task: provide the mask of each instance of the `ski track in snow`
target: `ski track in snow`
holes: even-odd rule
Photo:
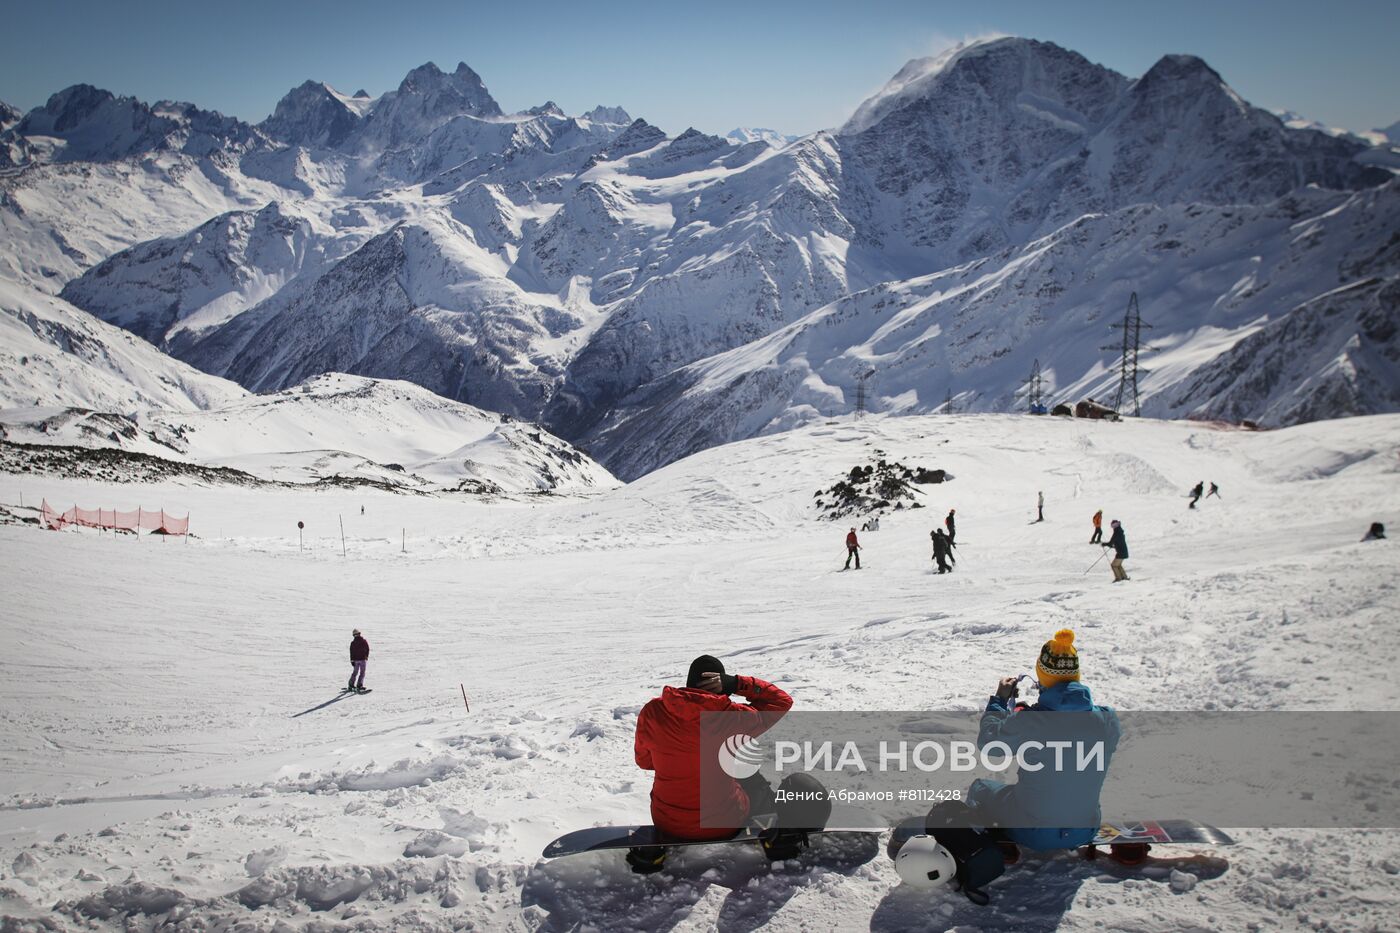
[[[770,867],[754,852],[691,849],[658,878],[633,877],[614,859],[538,860],[547,840],[584,825],[645,821],[650,778],[631,761],[638,709],[703,651],[787,688],[800,709],[978,709],[1000,675],[1027,671],[1055,628],[1074,627],[1087,681],[1099,701],[1124,709],[1399,709],[1396,562],[1391,543],[1357,543],[1367,524],[1400,512],[1400,415],[1350,419],[1255,435],[1183,423],[1100,424],[1006,416],[928,416],[827,424],[705,451],[618,489],[551,501],[477,501],[354,491],[107,485],[23,475],[0,476],[0,504],[24,516],[17,502],[190,509],[197,538],[188,542],[0,525],[0,557],[10,573],[0,614],[0,912],[7,929],[157,929],[866,929],[1391,930],[1400,911],[1400,831],[1239,830],[1229,850],[1185,852],[1176,867],[1199,880],[1174,886],[1168,866],[1134,872],[1062,856],[1030,856],[993,885],[990,908],[902,888],[882,849]],[[814,521],[811,494],[880,452],[905,464],[948,469],[952,482],[921,488],[926,509],[886,514],[881,531],[862,534],[867,569],[838,574],[845,524]],[[1126,525],[1131,583],[1115,587],[1087,537],[1097,507]],[[931,575],[927,531],[956,506],[960,535],[955,574]],[[369,696],[339,696],[351,626],[370,639]],[[1183,492],[1201,478],[1220,483],[1223,495],[1188,511]],[[1031,525],[1037,489],[1045,490],[1047,522]],[[348,557],[341,557],[337,517],[345,516]],[[295,521],[307,522],[306,550],[298,551]]]

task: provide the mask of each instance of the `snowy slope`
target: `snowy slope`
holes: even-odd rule
[[[271,481],[308,482],[329,477],[363,477],[387,486],[411,489],[453,488],[468,480],[470,491],[509,492],[571,492],[615,486],[616,481],[592,460],[533,425],[507,422],[498,415],[442,398],[414,384],[329,373],[275,394],[241,397],[203,411],[147,409],[123,417],[121,412],[42,408],[0,412],[9,441],[119,448],[197,464],[234,468]]]
[[[249,394],[236,384],[205,373],[159,352],[150,344],[121,329],[105,323],[61,300],[0,278],[0,410],[20,406],[61,406],[120,413],[153,406],[180,411],[217,407],[245,397]]]
[[[678,857],[660,880],[538,858],[545,841],[571,828],[645,819],[650,778],[632,762],[636,711],[703,651],[792,691],[799,709],[977,709],[1000,676],[1025,670],[1055,628],[1075,628],[1085,680],[1099,701],[1124,709],[1397,709],[1395,678],[1358,675],[1400,665],[1390,629],[1397,607],[1391,543],[1356,543],[1369,521],[1396,522],[1400,417],[1357,417],[1256,434],[1181,423],[1105,423],[965,415],[847,420],[709,450],[588,501],[479,502],[363,491],[114,486],[8,475],[3,486],[34,500],[189,510],[198,538],[184,544],[0,526],[0,561],[37,585],[15,588],[0,605],[3,769],[0,817],[0,915],[59,928],[256,927],[446,930],[855,929],[1387,930],[1400,907],[1400,832],[1236,829],[1230,849],[1186,849],[1186,893],[1162,869],[1126,875],[1103,863],[1032,854],[992,885],[990,907],[902,888],[883,853],[822,867],[800,862],[770,869],[757,855],[715,868],[711,852]],[[927,494],[926,509],[892,514],[865,541],[866,570],[837,574],[842,528],[816,520],[811,493],[879,452],[956,476]],[[1131,583],[1114,586],[1087,541],[1093,509],[1124,520],[1132,544]],[[929,577],[928,528],[952,505],[959,515],[959,569],[950,577]],[[370,696],[336,699],[351,627],[368,635]],[[1220,483],[1224,495],[1188,512],[1183,488],[1203,477]],[[1045,490],[1047,522],[1029,525],[1037,488]],[[299,550],[294,521],[306,522],[306,551]],[[344,517],[348,557],[341,557],[338,516]]]

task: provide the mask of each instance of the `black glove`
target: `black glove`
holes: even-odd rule
[[[724,694],[728,695],[736,693],[738,689],[738,679],[737,675],[727,674],[721,675],[721,689]]]

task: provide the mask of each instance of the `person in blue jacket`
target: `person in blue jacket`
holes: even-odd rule
[[[1079,662],[1072,629],[1061,629],[1043,646],[1035,669],[1040,688],[1038,703],[1012,706],[1019,677],[1002,678],[982,717],[978,737],[979,750],[994,742],[1003,742],[1014,752],[1028,742],[1069,741],[1077,746],[1063,750],[1062,766],[1057,767],[1054,746],[1027,749],[1016,784],[981,778],[971,784],[967,800],[985,821],[984,827],[995,830],[1003,841],[1035,850],[1074,848],[1092,843],[1101,825],[1100,794],[1121,732],[1117,714],[1109,707],[1094,705],[1090,689],[1080,682]],[[1090,750],[1102,742],[1101,770],[1096,762],[1080,769],[1079,749]],[[1009,860],[1016,858],[1014,846],[1007,854]]]

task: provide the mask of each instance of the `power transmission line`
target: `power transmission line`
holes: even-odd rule
[[[1121,324],[1110,325],[1111,329],[1123,329],[1121,348],[1116,344],[1102,346],[1102,350],[1120,350],[1120,380],[1113,407],[1115,411],[1122,412],[1125,401],[1131,396],[1134,417],[1140,415],[1139,376],[1151,372],[1139,365],[1140,353],[1150,352],[1151,346],[1141,346],[1141,328],[1151,329],[1153,325],[1142,323],[1136,291],[1131,294],[1124,320]]]

